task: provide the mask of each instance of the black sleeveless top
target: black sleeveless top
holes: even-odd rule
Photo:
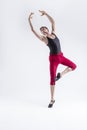
[[[50,50],[50,55],[53,54],[57,54],[61,52],[61,49],[60,42],[57,36],[53,33],[51,34],[55,35],[55,38],[54,39],[47,37],[48,41],[47,47],[48,46]]]

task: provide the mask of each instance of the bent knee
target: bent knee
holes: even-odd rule
[[[72,71],[76,69],[77,67],[77,65],[75,63],[72,67]]]

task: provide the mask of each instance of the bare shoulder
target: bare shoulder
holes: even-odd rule
[[[56,33],[57,32],[53,31],[50,33],[56,35]]]
[[[48,39],[44,36],[42,36],[42,40],[47,46],[48,42]]]

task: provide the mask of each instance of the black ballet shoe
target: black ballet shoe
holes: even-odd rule
[[[54,107],[53,106],[53,105],[55,102],[55,100],[51,100],[51,101],[48,106],[48,108]]]
[[[59,80],[61,77],[60,73],[59,72],[55,78],[55,81]]]

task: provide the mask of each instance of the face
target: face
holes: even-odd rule
[[[47,35],[49,32],[49,30],[45,27],[41,27],[40,30],[43,35]]]

